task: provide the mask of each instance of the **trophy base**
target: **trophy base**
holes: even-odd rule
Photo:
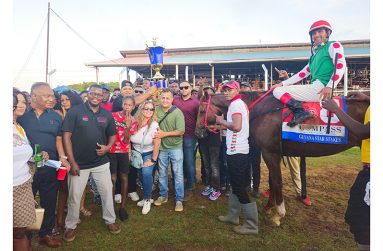
[[[153,79],[158,79],[156,80],[161,79],[165,79],[165,77],[161,75],[161,74],[158,70],[158,73],[157,71],[153,77]]]

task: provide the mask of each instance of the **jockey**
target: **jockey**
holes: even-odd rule
[[[293,120],[286,125],[292,127],[303,121],[312,117],[312,114],[304,109],[299,101],[314,102],[318,102],[322,100],[330,98],[334,80],[334,89],[342,78],[346,67],[346,63],[342,45],[337,41],[329,41],[329,37],[332,32],[332,26],[326,21],[320,20],[313,23],[309,29],[309,33],[311,41],[311,56],[307,65],[299,72],[290,78],[274,86],[273,95],[289,108],[293,111]],[[292,85],[308,77],[311,73],[311,77],[310,84],[306,85]],[[335,73],[333,72],[336,52],[338,55],[338,59]]]

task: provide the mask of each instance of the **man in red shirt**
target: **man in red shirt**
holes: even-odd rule
[[[102,102],[100,103],[100,107],[101,107],[110,112],[112,111],[112,104],[113,103],[109,102],[110,95],[110,91],[107,85],[103,84],[102,84],[103,98]]]
[[[179,88],[181,96],[174,97],[173,104],[182,111],[185,119],[185,132],[183,136],[183,150],[184,158],[183,163],[184,173],[186,177],[186,191],[184,200],[190,200],[192,193],[192,191],[196,178],[195,150],[197,139],[195,135],[195,130],[198,111],[199,105],[199,100],[191,96],[192,88],[189,82],[185,81],[181,82]]]

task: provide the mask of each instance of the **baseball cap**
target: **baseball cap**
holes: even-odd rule
[[[252,87],[250,83],[248,82],[244,82],[246,81],[242,82],[241,81],[240,86],[246,86],[250,88]]]
[[[204,84],[203,90],[208,89],[214,90],[212,91],[215,92],[215,90],[211,85],[207,84],[205,86]]]
[[[222,86],[222,89],[228,88],[240,90],[240,84],[236,81],[232,80]]]

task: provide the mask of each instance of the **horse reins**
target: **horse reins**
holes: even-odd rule
[[[259,98],[257,99],[252,103],[248,106],[249,112],[250,110],[250,109],[256,105],[258,103],[266,96],[272,91],[274,90],[272,89],[269,90],[265,93]]]
[[[214,110],[211,107],[211,96],[210,94],[207,102],[202,102],[202,104],[207,105],[204,120],[204,127],[211,132],[215,134],[218,134],[219,132],[219,130],[214,130],[209,128],[207,124],[208,117],[208,113],[210,109],[214,112],[212,113],[215,114]],[[252,108],[258,103],[272,91],[274,90],[272,89],[270,89],[248,106],[248,109],[250,112],[251,108]]]

